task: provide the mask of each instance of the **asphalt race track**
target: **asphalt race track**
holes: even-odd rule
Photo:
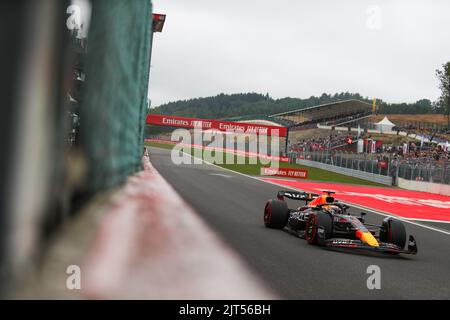
[[[285,232],[265,228],[263,222],[263,210],[266,200],[275,197],[276,193],[281,187],[218,168],[209,164],[175,165],[171,162],[169,149],[149,148],[151,162],[162,175],[189,204],[193,207],[218,235],[234,249],[254,272],[271,288],[283,298],[292,299],[450,299],[450,235],[411,224],[406,223],[407,232],[413,234],[417,240],[419,252],[417,256],[409,255],[395,256],[363,252],[331,250],[309,245],[305,240],[297,238]],[[381,270],[381,289],[368,290],[366,282],[369,276],[366,269],[371,265],[378,265]],[[372,223],[381,223],[383,216],[373,213],[367,213],[366,221]],[[449,224],[427,223],[435,227],[449,231]],[[351,212],[358,213],[362,210],[352,208]]]

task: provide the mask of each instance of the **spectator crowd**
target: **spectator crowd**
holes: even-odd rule
[[[290,149],[291,152],[296,152],[307,151],[309,152],[314,151],[318,151],[329,150],[341,146],[345,146],[354,142],[357,138],[356,136],[350,135],[347,133],[334,133],[325,137],[321,137],[308,139],[304,139],[297,143],[291,144]]]

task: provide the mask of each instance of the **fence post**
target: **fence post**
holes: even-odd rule
[[[391,159],[388,158],[388,164],[386,174],[386,176],[389,176],[390,174],[391,163]]]
[[[395,171],[395,178],[394,176],[395,182],[394,180],[395,184],[396,185],[398,186],[398,181],[399,173],[400,163],[397,163],[397,165]]]

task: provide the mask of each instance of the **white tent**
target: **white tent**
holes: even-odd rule
[[[379,129],[381,133],[384,132],[388,132],[392,131],[392,128],[396,125],[393,123],[385,116],[384,119],[377,123],[376,124],[377,128]]]

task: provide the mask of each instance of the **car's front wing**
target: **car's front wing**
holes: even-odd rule
[[[390,243],[379,242],[379,246],[377,247],[371,246],[359,240],[348,239],[342,238],[334,238],[325,240],[325,247],[345,248],[362,249],[381,252],[413,254],[417,254],[417,245],[415,240],[413,236],[410,236],[406,250],[394,244]]]

